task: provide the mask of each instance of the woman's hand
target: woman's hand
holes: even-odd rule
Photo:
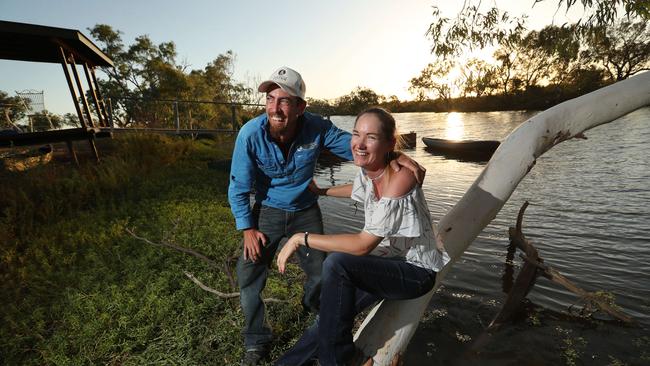
[[[276,262],[280,273],[284,273],[286,268],[286,264],[288,260],[298,249],[300,245],[303,245],[304,237],[305,233],[297,233],[292,236],[284,245],[277,257],[277,261]]]
[[[324,195],[326,195],[326,189],[321,189],[323,188],[318,187],[314,179],[312,179],[312,180],[309,184],[308,189],[313,193],[319,196]]]

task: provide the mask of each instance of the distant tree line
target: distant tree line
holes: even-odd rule
[[[231,50],[219,55],[202,69],[190,70],[188,66],[179,62],[175,44],[171,41],[156,44],[146,35],[136,37],[134,42],[127,47],[123,43],[120,31],[104,24],[99,24],[88,30],[103,50],[114,62],[115,68],[102,68],[108,79],[99,81],[100,87],[105,95],[111,97],[111,101],[114,120],[119,126],[134,125],[152,127],[167,127],[173,124],[174,115],[178,112],[183,120],[193,121],[194,128],[226,128],[231,126],[231,106],[222,104],[198,103],[178,103],[176,109],[173,102],[159,102],[163,100],[226,102],[228,103],[254,103],[259,100],[256,91],[233,79],[233,71],[235,55]],[[239,117],[245,119],[257,110],[239,106],[236,111]]]
[[[308,100],[312,110],[326,114],[355,114],[369,105],[381,105],[394,112],[439,111],[479,111],[524,109],[531,110],[543,110],[561,102],[592,91],[650,68],[650,25],[644,21],[635,22],[623,21],[610,26],[602,25],[584,29],[578,25],[558,26],[550,25],[538,31],[526,32],[524,26],[502,38],[493,55],[494,63],[474,58],[462,63],[458,57],[441,57],[426,66],[420,73],[409,81],[409,90],[416,98],[412,101],[401,101],[395,96],[384,97],[367,88],[358,87],[350,93],[332,101],[312,99]],[[455,67],[459,71],[456,78],[450,79],[449,75]]]

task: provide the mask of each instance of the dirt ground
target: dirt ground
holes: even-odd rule
[[[484,331],[502,306],[495,301],[477,298],[449,289],[442,288],[433,298],[431,305],[411,342],[403,359],[405,365],[614,365],[650,365],[650,331],[646,325],[627,326],[615,321],[595,318],[598,314],[588,318],[550,311],[529,303],[522,311],[514,324],[502,327],[499,331],[489,334]]]

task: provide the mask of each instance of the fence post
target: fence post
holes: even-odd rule
[[[231,104],[231,113],[232,127],[233,131],[237,131],[238,129],[238,125],[236,119],[236,106],[233,104]]]
[[[174,101],[174,109],[175,123],[176,133],[179,134],[180,134],[180,118],[178,108],[178,101]]]

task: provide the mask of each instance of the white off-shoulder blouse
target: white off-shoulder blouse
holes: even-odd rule
[[[417,186],[405,195],[397,198],[384,197],[376,199],[372,182],[365,174],[361,168],[354,181],[351,197],[354,200],[363,204],[365,213],[365,225],[363,230],[383,239],[370,255],[385,257],[402,257],[409,263],[438,272],[451,259],[443,248],[436,245],[435,236],[436,232],[434,228],[424,194],[420,186]]]

